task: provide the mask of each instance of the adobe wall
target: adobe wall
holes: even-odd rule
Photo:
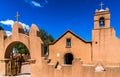
[[[4,31],[0,30],[0,59],[4,60],[3,59],[5,58],[3,58],[4,54],[4,38],[6,37],[6,33]],[[5,74],[5,65],[4,61],[2,61],[0,63],[0,72],[1,74]]]
[[[97,65],[92,63],[86,64],[85,64],[79,59],[74,59],[72,65],[61,65],[60,64],[61,68],[60,70],[58,66],[58,68],[55,68],[55,63],[47,63],[46,60],[43,59],[42,61],[44,65],[43,67],[42,76],[43,77],[120,77],[120,65],[113,65],[115,66],[111,65],[112,66],[108,65],[105,66],[103,65],[104,70],[102,71],[97,71],[94,69],[98,66]]]
[[[116,31],[112,28],[105,28],[103,29],[96,29],[92,30],[92,35],[93,33],[92,38],[93,38],[92,41],[93,39],[92,43],[92,47],[94,48],[92,48],[93,52],[93,61],[98,62],[96,61],[101,61],[105,63],[120,63],[120,39],[117,38],[115,32]]]
[[[87,63],[85,62],[91,62],[91,43],[83,42],[83,40],[81,40],[73,35],[69,32],[67,33],[54,44],[50,45],[49,46],[49,52],[50,50],[49,55],[49,60],[50,58],[53,63],[57,61],[58,61],[62,64],[64,64],[64,55],[67,53],[72,53],[73,57],[76,58],[80,58],[83,62]],[[66,39],[69,38],[71,39],[71,47],[69,48],[66,47]],[[57,55],[59,52],[60,56],[58,58]]]

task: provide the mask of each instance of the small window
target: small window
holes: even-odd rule
[[[105,24],[105,20],[102,16],[99,20],[99,26],[104,26]]]
[[[66,47],[71,47],[71,39],[66,39]]]

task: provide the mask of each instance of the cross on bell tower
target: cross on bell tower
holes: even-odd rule
[[[101,1],[100,6],[101,9],[100,10],[104,9],[103,8],[103,4],[104,5]]]
[[[20,16],[18,12],[16,12],[16,16],[15,17],[17,22],[18,22],[19,16]]]

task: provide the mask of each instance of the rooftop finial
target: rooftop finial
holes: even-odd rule
[[[101,9],[99,10],[103,10],[103,5],[104,5],[101,1],[100,5]]]
[[[17,22],[18,22],[18,19],[20,15],[19,16],[18,10],[15,17]]]

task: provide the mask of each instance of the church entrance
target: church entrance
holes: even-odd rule
[[[29,65],[30,67],[29,63],[30,64],[28,60],[30,59],[30,54],[26,46],[23,44],[19,42],[15,42],[11,44],[10,44],[6,50],[5,56],[6,60],[5,64],[6,62],[5,68],[6,66],[6,75],[8,76],[12,76],[16,75],[21,74],[23,69],[20,69],[24,66],[22,65]],[[29,68],[28,70],[30,70]]]
[[[73,55],[70,53],[66,53],[64,57],[64,64],[72,64],[73,59]]]

